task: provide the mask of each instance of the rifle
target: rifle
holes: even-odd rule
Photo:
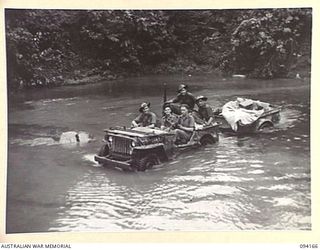
[[[165,104],[167,100],[167,84],[166,83],[162,84],[164,85],[164,89],[163,102]]]

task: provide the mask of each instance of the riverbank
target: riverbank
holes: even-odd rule
[[[75,70],[73,75],[67,79],[64,80],[61,85],[80,85],[94,83],[101,81],[108,81],[119,80],[134,77],[152,76],[167,75],[188,75],[186,76],[197,75],[210,74],[219,77],[223,75],[223,72],[216,68],[212,67],[212,65],[197,65],[196,63],[186,60],[177,60],[166,63],[162,63],[154,67],[146,67],[140,72],[133,73],[123,72],[100,71],[97,69],[90,69]]]
[[[76,69],[63,71],[58,75],[53,78],[51,82],[47,82],[45,79],[31,82],[21,81],[18,88],[10,88],[9,79],[8,80],[8,86],[9,92],[23,91],[29,89],[48,88],[48,89],[62,86],[83,85],[95,83],[103,81],[109,81],[120,80],[135,77],[169,75],[183,75],[187,76],[198,75],[206,75],[210,74],[216,77],[238,77],[240,76],[246,78],[259,79],[248,74],[245,74],[241,72],[233,72],[232,74],[228,74],[220,69],[218,65],[204,64],[198,64],[193,61],[186,59],[178,58],[178,59],[158,64],[154,66],[146,66],[134,72],[126,71],[122,69],[118,71],[104,70],[100,67],[93,67],[91,68],[86,65],[77,64]],[[295,79],[306,79],[311,78],[311,48],[309,43],[305,43],[302,47],[300,54],[295,54],[295,59],[288,69],[283,69],[286,73],[280,78]],[[49,75],[50,69],[43,69],[44,74],[47,70]],[[270,78],[269,80],[276,79],[274,78]]]
[[[102,71],[97,68],[90,69],[86,68],[77,70],[74,70],[73,74],[68,74],[67,78],[61,82],[61,85],[79,85],[90,84],[105,81],[109,81],[120,80],[133,77],[168,75],[183,75],[187,76],[198,75],[211,75],[215,77],[238,77],[251,78],[246,75],[236,73],[229,75],[219,69],[219,68],[209,64],[205,64],[199,65],[192,61],[181,58],[176,59],[178,60],[172,60],[168,62],[159,64],[153,67],[146,67],[140,72],[133,73],[123,72]],[[287,74],[281,78],[307,80],[311,78],[311,48],[309,43],[304,43],[301,47],[301,52],[297,55],[294,63],[290,67]]]
[[[247,78],[247,76],[242,74],[225,75],[219,69],[213,68],[209,65],[205,65],[199,66],[195,64],[191,64],[190,66],[184,68],[180,66],[182,65],[176,66],[172,65],[161,65],[153,70],[149,70],[147,74],[133,74],[129,75],[115,74],[106,74],[103,72],[97,74],[89,75],[77,75],[71,78],[65,80],[60,84],[63,86],[82,85],[91,84],[103,81],[125,80],[127,78],[149,76],[173,75],[192,76],[207,75],[211,75],[215,77],[222,77]],[[310,57],[306,55],[302,55],[294,66],[291,67],[291,69],[285,78],[290,79],[296,79],[307,80],[311,78],[311,64]]]

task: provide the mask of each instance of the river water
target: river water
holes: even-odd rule
[[[68,86],[46,90],[35,90],[10,96],[8,104],[8,149],[6,233],[91,231],[96,232],[177,230],[181,231],[288,230],[311,230],[310,119],[310,83],[306,81],[286,79],[267,81],[258,80],[213,78],[209,75],[199,76],[175,76],[135,78],[80,86]],[[178,154],[173,161],[165,163],[145,172],[125,172],[104,167],[94,162],[93,157],[102,144],[103,129],[117,125],[128,125],[137,114],[137,109],[141,102],[150,100],[152,109],[160,116],[162,99],[162,83],[167,82],[169,98],[174,96],[178,84],[184,81],[195,95],[204,94],[209,98],[209,103],[215,108],[238,96],[252,98],[282,106],[280,125],[272,131],[259,134],[239,136],[220,134],[220,141],[216,144]],[[80,144],[74,141],[74,133],[80,133]]]

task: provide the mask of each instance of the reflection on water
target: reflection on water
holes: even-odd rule
[[[134,81],[129,91],[115,83],[106,86],[101,84],[93,91],[87,86],[80,86],[62,95],[56,90],[51,98],[24,100],[22,105],[11,104],[9,119],[8,216],[7,220],[9,232],[48,231],[78,231],[187,230],[311,230],[310,165],[310,145],[308,87],[303,88],[297,84],[292,89],[292,83],[282,82],[280,87],[278,82],[246,82],[242,80],[218,80],[213,84],[212,79],[203,78],[199,86],[189,79],[191,86],[197,86],[194,90],[195,94],[207,94],[211,105],[217,107],[243,93],[248,97],[270,102],[282,106],[280,123],[274,130],[257,134],[240,136],[221,134],[218,144],[179,153],[172,161],[164,163],[146,172],[124,172],[103,167],[94,161],[94,155],[102,144],[103,129],[115,125],[127,125],[137,113],[137,108],[142,101],[149,100],[152,108],[157,114],[161,114],[161,99],[158,89],[154,90],[154,85],[164,80],[162,78],[150,83]],[[50,213],[38,202],[46,204],[59,199],[58,205]],[[176,84],[169,85],[169,94],[174,96]],[[29,214],[19,213],[28,206]],[[80,142],[86,143],[77,143],[75,134],[80,134]],[[43,195],[43,189],[50,190]],[[30,200],[39,203],[26,203]],[[116,97],[110,95],[116,92]],[[23,171],[29,171],[24,176]],[[108,89],[104,95],[104,88]]]

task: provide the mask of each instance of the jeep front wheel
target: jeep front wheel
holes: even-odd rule
[[[98,156],[104,157],[108,155],[109,155],[109,146],[107,145],[103,145],[98,153]]]
[[[159,164],[161,162],[156,154],[151,154],[144,157],[137,161],[137,170],[140,171],[144,171],[151,168],[155,165]]]

